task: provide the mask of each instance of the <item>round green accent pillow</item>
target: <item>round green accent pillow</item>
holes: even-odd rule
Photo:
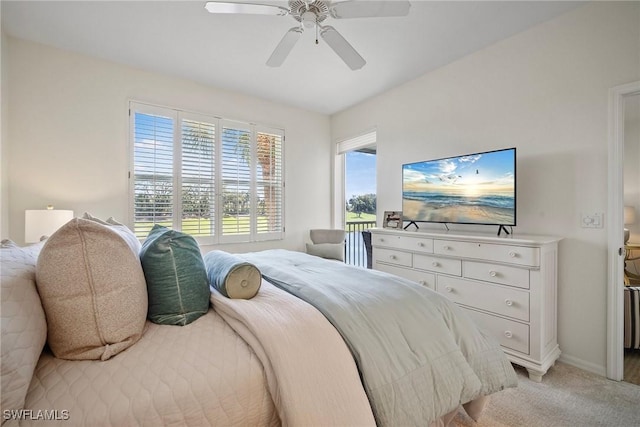
[[[148,295],[148,317],[150,321],[159,324],[185,326],[208,312],[210,292],[207,275],[202,256],[198,244],[192,236],[157,225],[155,225],[142,246],[140,257],[147,285]]]

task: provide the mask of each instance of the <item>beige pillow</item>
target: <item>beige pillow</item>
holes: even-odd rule
[[[139,255],[141,248],[141,244],[139,240],[131,230],[125,225],[120,223],[111,217],[104,221],[94,216],[87,212],[85,212],[82,218],[90,220],[109,227],[114,231],[120,235],[127,243],[135,254]]]
[[[134,254],[125,240],[110,227],[91,220],[75,218],[57,231],[46,241],[38,260],[36,272],[36,281],[48,323],[48,343],[56,357],[66,359],[97,359],[106,360],[135,343],[140,337],[144,328],[148,304],[145,279],[139,258]]]
[[[1,309],[1,343],[0,347],[1,383],[1,401],[0,408],[3,415],[5,410],[18,410],[24,407],[25,399],[36,365],[46,341],[47,327],[45,316],[36,287],[35,280],[36,260],[44,243],[39,243],[23,248],[8,240],[3,240],[0,251],[1,265]]]

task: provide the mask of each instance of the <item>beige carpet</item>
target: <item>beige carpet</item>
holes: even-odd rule
[[[478,423],[476,423],[463,413],[459,413],[454,420],[454,425],[461,427],[558,427],[572,426],[581,427],[601,426],[632,427],[640,427],[640,387],[626,382],[616,382],[562,363],[556,363],[543,378],[542,383],[536,383],[529,380],[525,369],[516,367],[519,378],[519,384],[517,388],[505,390],[493,395]]]

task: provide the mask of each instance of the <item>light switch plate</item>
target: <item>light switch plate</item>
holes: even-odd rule
[[[582,213],[581,216],[581,228],[603,228],[603,213]]]

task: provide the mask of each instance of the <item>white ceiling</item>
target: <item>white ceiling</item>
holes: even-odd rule
[[[280,69],[267,67],[265,62],[286,31],[297,24],[291,16],[213,15],[204,10],[204,1],[121,1],[109,2],[87,1],[2,1],[2,29],[11,36],[34,41],[156,72],[177,76],[325,114],[335,113],[523,30],[579,6],[579,2],[529,1],[412,1],[409,16],[398,18],[327,19],[324,24],[334,26],[359,52],[367,62],[363,69],[352,72],[323,41],[315,46],[315,31],[306,31]],[[287,6],[287,1],[257,0],[256,2]]]

